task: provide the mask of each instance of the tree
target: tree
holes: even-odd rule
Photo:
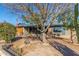
[[[4,22],[0,24],[0,38],[6,41],[7,42],[11,42],[11,38],[12,40],[14,38],[16,33],[15,26],[7,22]]]
[[[55,21],[57,17],[57,16],[62,13],[66,11],[70,6],[70,4],[53,4],[49,3],[51,4],[45,3],[37,3],[33,4],[6,4],[8,7],[14,10],[24,11],[22,12],[23,18],[27,23],[27,21],[32,22],[31,23],[36,25],[38,30],[40,31],[43,41],[44,42],[46,42],[45,34],[46,35],[45,33],[48,29],[52,23],[54,19]],[[30,18],[28,21],[26,18],[26,16],[30,16]],[[27,13],[25,14],[27,15],[24,14],[23,16],[23,12]],[[40,28],[39,29],[39,27],[40,27]]]
[[[65,23],[65,28],[70,30],[71,35],[70,38],[70,39],[73,44],[73,38],[72,40],[73,34],[72,36],[73,32],[74,26],[72,18],[70,18],[72,17],[68,18],[67,23]]]
[[[78,4],[79,3],[75,4],[74,11],[74,16],[75,14],[74,21],[74,25],[76,32],[77,40],[79,44],[79,33],[78,22],[77,23],[78,17]]]
[[[73,32],[72,31],[74,28],[76,32],[76,36],[77,36],[77,42],[79,43],[79,28],[78,28],[78,3],[77,4],[73,4],[74,5],[74,11],[72,11],[73,10],[72,8],[71,9],[68,9],[68,12],[65,14],[66,13],[62,14],[62,17],[63,17],[62,21],[63,21],[63,23],[65,25],[65,28],[67,28],[70,29],[71,32],[71,40],[72,42],[74,41],[72,40],[72,34]],[[69,11],[69,10],[71,10]],[[73,13],[73,12],[75,12]],[[67,16],[66,15],[67,14]],[[69,19],[68,18],[69,18]],[[67,19],[68,19],[68,20]],[[70,21],[69,21],[70,20]]]
[[[74,10],[72,8],[72,3],[70,8],[67,9],[69,10],[67,10],[63,13],[59,14],[57,18],[59,19],[57,19],[58,21],[63,23],[63,27],[67,30],[71,30],[70,31],[71,34],[70,39],[73,44],[73,38],[72,40],[73,35],[72,37],[74,26],[74,16],[73,12]],[[74,5],[74,4],[73,3],[73,5]]]

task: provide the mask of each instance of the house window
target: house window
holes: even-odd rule
[[[53,31],[56,32],[61,32],[61,27],[55,27]]]

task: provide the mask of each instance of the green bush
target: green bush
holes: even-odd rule
[[[2,22],[4,23],[0,23],[0,39],[2,39],[6,41],[7,42],[11,42],[11,39],[15,37],[16,31],[16,30],[15,26],[7,22]]]

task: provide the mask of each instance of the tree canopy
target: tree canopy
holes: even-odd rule
[[[53,22],[55,21],[53,20],[57,20],[62,21],[63,25],[65,25],[66,28],[70,29],[74,28],[73,26],[77,25],[78,26],[78,24],[75,24],[78,22],[76,21],[78,17],[78,7],[77,6],[79,5],[75,6],[75,4],[71,4],[59,3],[28,3],[26,4],[6,4],[4,5],[8,7],[8,8],[13,10],[16,15],[18,13],[16,11],[20,12],[23,20],[27,23],[28,22],[32,24],[34,24],[38,27],[37,28],[42,34],[44,40],[45,38],[45,36],[43,34],[45,34],[45,33]],[[39,30],[39,25],[41,27]],[[75,26],[76,29],[75,30],[79,27],[76,27]],[[44,26],[47,25],[47,27]],[[78,31],[76,32],[78,33]],[[76,35],[78,36],[78,34]],[[30,17],[27,17],[28,16]]]
[[[72,6],[72,4],[65,4],[61,3],[61,4],[56,3],[52,4],[54,3],[29,3],[25,4],[6,4],[4,5],[8,7],[8,8],[13,10],[14,11],[16,12],[14,12],[16,15],[17,12],[16,11],[21,12],[22,12],[21,15],[22,13],[22,17],[25,22],[31,22],[31,24],[35,24],[37,27],[37,31],[38,29],[41,33],[43,37],[44,40],[45,38],[45,33],[53,22],[53,21],[57,19],[58,15],[66,13],[66,11],[68,11]],[[27,17],[25,16],[29,16],[29,20]],[[47,25],[47,27],[44,26]],[[40,30],[39,28],[40,25]]]

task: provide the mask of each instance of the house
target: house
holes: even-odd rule
[[[37,29],[35,25],[28,25],[28,26],[24,24],[18,24],[18,26],[16,26],[16,32],[17,30],[16,35],[19,36],[23,36],[29,34],[27,33],[31,33],[40,34],[40,33]],[[48,28],[47,33],[51,33],[55,34],[60,33],[58,34],[62,33],[63,25],[51,25],[49,29]]]
[[[63,25],[57,25],[53,24],[53,26],[52,24],[48,30],[47,30],[46,34],[51,34],[48,36],[52,35],[52,36],[66,39],[70,40],[71,38],[71,31],[66,29],[65,29]],[[22,24],[18,24],[18,26],[16,26],[16,36],[21,37],[25,37],[30,35],[28,34],[40,34],[40,33],[37,29],[35,25],[27,25],[29,26]],[[73,36],[74,34],[73,39],[74,40],[76,40],[77,39],[76,34],[75,30],[74,32],[73,30]]]

